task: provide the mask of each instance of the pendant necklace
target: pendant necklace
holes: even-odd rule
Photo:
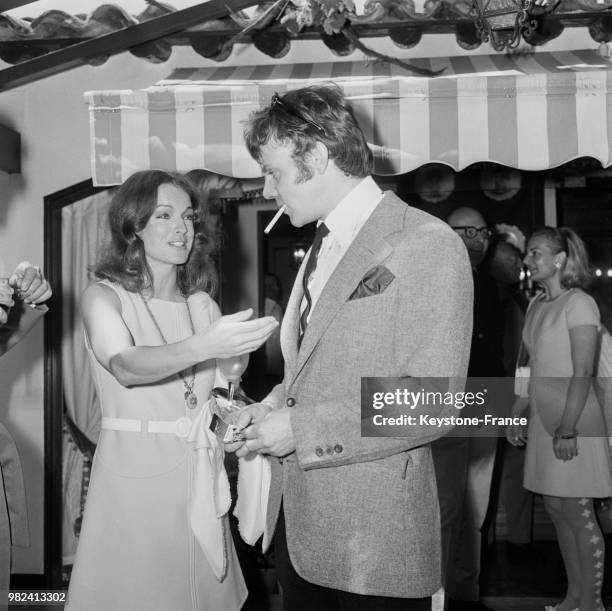
[[[196,368],[194,364],[191,368],[191,379],[189,380],[183,375],[183,371],[176,374],[183,383],[185,391],[184,396],[185,403],[188,409],[195,409],[198,404],[198,398],[194,392],[194,388],[196,375]],[[147,301],[140,292],[139,295],[141,299],[164,344],[169,345],[156,319],[153,314]],[[189,307],[187,302],[185,299],[185,305],[187,306],[188,316],[192,334],[195,334],[195,331]]]

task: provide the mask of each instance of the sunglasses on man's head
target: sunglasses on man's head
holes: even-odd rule
[[[288,114],[289,114],[317,130],[324,136],[326,136],[325,129],[317,122],[307,117],[292,104],[281,98],[278,93],[274,93],[271,99],[270,109],[278,107],[284,110]]]
[[[491,238],[491,230],[486,227],[482,227],[478,228],[473,226],[452,226],[452,230],[463,232],[468,239],[473,239],[479,235],[484,238]]]

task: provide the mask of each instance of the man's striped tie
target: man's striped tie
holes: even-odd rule
[[[301,344],[308,322],[308,318],[312,305],[312,299],[308,287],[309,279],[316,268],[318,255],[322,244],[323,238],[329,234],[329,230],[324,223],[320,223],[316,229],[313,242],[302,280],[304,295],[306,302],[305,307],[300,316],[299,325],[298,350]]]

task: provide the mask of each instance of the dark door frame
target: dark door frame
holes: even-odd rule
[[[62,326],[62,208],[106,189],[94,187],[90,178],[44,197],[44,250],[45,274],[55,292],[49,303],[49,310],[44,319],[44,567],[43,586],[48,589],[57,590],[62,588],[62,530],[63,526],[62,469],[63,452],[62,447],[63,409],[64,403],[61,348],[63,331]]]
[[[94,187],[92,180],[88,179],[44,197],[44,246],[45,274],[55,292],[49,303],[49,310],[44,319],[44,576],[12,575],[12,587],[58,589],[63,587],[62,569],[63,489],[62,482],[64,393],[62,371],[62,338],[63,334],[62,213],[63,208],[105,190],[110,187]],[[226,240],[221,247],[218,264],[220,269],[233,263],[231,240]],[[231,231],[232,213],[231,209],[220,213],[221,232]],[[220,282],[219,291],[219,302],[231,301],[232,295],[227,293],[227,288]]]

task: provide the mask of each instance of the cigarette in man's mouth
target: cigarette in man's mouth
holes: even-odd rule
[[[279,219],[286,209],[286,205],[283,205],[277,212],[270,222],[266,227],[264,230],[264,234],[268,234]]]

